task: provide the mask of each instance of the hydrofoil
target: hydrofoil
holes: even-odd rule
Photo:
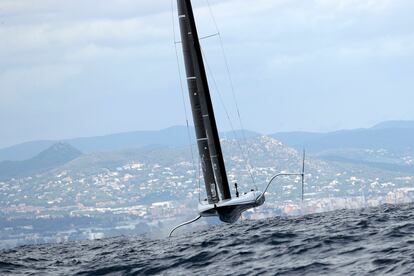
[[[239,195],[236,186],[236,195],[232,196],[230,190],[218,131],[206,73],[197,29],[192,6],[191,0],[177,0],[177,6],[182,48],[185,66],[187,84],[196,137],[198,151],[207,199],[198,203],[198,211],[199,215],[195,218],[179,225],[170,231],[170,237],[176,229],[196,221],[203,217],[218,217],[222,222],[229,223],[234,223],[241,217],[242,213],[249,209],[258,207],[264,204],[265,200],[265,194],[273,180],[280,176],[297,175],[302,176],[302,196],[303,198],[304,165],[301,173],[284,173],[278,174],[271,178],[266,188],[262,191],[252,190],[246,193]]]

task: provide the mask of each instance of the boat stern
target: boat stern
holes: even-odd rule
[[[214,204],[208,204],[206,201],[199,203],[198,208],[199,214],[203,217],[207,217],[218,216],[221,221],[228,223],[233,223],[237,221],[240,217],[243,212],[249,209],[261,206],[265,201],[264,194],[258,191],[253,191],[246,193],[239,197],[227,200]]]

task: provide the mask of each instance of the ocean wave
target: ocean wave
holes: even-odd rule
[[[178,235],[172,238],[154,240],[142,236],[132,237],[121,237],[91,241],[74,242],[50,245],[26,246],[0,251],[0,275],[7,275],[136,275],[253,275],[257,274],[272,275],[376,275],[380,274],[399,275],[408,275],[414,271],[414,215],[414,204],[395,206],[386,205],[381,207],[357,210],[341,210],[333,212],[292,218],[277,218],[258,221],[244,221],[231,225],[225,224],[214,226],[204,231]]]

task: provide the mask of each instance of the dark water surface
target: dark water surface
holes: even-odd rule
[[[109,239],[52,245],[28,246],[8,250],[0,251],[0,275],[17,274],[50,275],[126,275],[134,274],[189,275],[197,274],[204,275],[332,275],[414,275],[414,204],[397,206],[384,206],[376,208],[360,210],[343,210],[327,213],[310,215],[298,218],[277,218],[259,221],[246,221],[231,225],[214,226],[207,231],[179,235],[170,239],[153,240],[142,237],[122,237]]]

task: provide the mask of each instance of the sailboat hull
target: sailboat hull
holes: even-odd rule
[[[240,217],[243,212],[249,209],[261,206],[264,203],[265,199],[264,195],[258,191],[253,191],[245,194],[239,197],[227,200],[221,201],[216,204],[208,204],[206,200],[198,205],[198,209],[200,216],[205,217],[210,217],[217,216],[222,221],[228,223],[233,223],[237,221]]]

